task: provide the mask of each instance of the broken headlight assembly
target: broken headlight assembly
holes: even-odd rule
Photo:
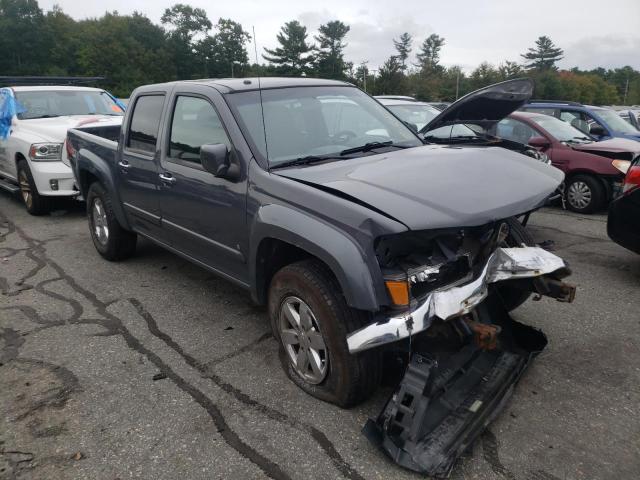
[[[378,239],[375,248],[377,256],[391,301],[391,306],[395,308],[406,308],[426,297],[431,292],[446,287],[450,287],[472,280],[474,273],[474,268],[499,244],[505,239],[509,231],[506,222],[465,229],[452,229],[433,231],[411,232]]]

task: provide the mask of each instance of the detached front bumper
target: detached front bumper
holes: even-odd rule
[[[435,291],[431,293],[412,311],[396,316],[388,317],[374,322],[350,334],[347,338],[349,352],[355,353],[406,338],[429,328],[434,319],[448,320],[468,313],[480,304],[488,295],[488,284],[509,280],[529,279],[546,275],[567,268],[565,262],[555,255],[539,247],[516,247],[514,248],[499,248],[493,252],[479,275],[472,281],[463,285]],[[551,288],[555,293],[559,290],[567,286],[554,284]],[[573,291],[563,293],[568,296],[567,300],[572,300]]]
[[[497,298],[489,298],[479,306],[475,314],[480,324],[498,330],[497,343],[483,347],[471,338],[458,350],[434,353],[417,348],[406,370],[404,377],[378,417],[368,421],[363,430],[366,437],[402,467],[437,478],[448,478],[459,456],[469,449],[485,429],[503,410],[511,396],[517,383],[533,358],[545,348],[547,340],[543,333],[511,319]]]

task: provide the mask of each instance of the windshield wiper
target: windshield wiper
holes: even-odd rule
[[[54,118],[59,117],[62,115],[51,114],[47,114],[45,115],[38,116],[36,117],[30,117],[25,119],[37,119]]]
[[[306,165],[330,159],[346,159],[341,156],[335,155],[310,155],[301,157],[286,161],[277,163],[277,164],[271,166],[271,169],[283,168],[293,166]]]
[[[354,153],[367,152],[374,149],[383,147],[390,146],[403,149],[405,148],[409,148],[408,146],[397,144],[395,144],[391,141],[386,141],[384,142],[370,142],[365,144],[361,146],[351,148],[343,150],[340,153],[341,156],[348,155]]]

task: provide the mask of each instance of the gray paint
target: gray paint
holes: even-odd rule
[[[256,259],[263,241],[274,238],[301,248],[325,262],[332,270],[341,285],[349,305],[366,310],[375,311],[390,303],[372,245],[377,237],[407,230],[476,225],[526,212],[539,206],[562,180],[562,172],[519,154],[496,148],[427,146],[318,165],[269,172],[256,158],[224,100],[224,95],[239,89],[255,89],[254,81],[228,80],[179,82],[142,87],[133,92],[131,106],[140,94],[163,92],[166,96],[156,153],[147,160],[148,170],[176,175],[176,186],[168,186],[151,176],[146,177],[148,185],[137,190],[127,203],[139,210],[148,210],[150,205],[159,204],[160,224],[144,220],[137,210],[123,208],[120,194],[126,175],[118,166],[132,108],[127,111],[118,145],[77,130],[70,130],[69,137],[74,145],[81,145],[75,171],[80,180],[83,172],[91,171],[106,185],[112,196],[116,213],[121,223],[189,259],[249,289],[256,301],[264,301],[258,282],[261,267]],[[168,119],[177,93],[193,93],[208,99],[218,111],[233,145],[231,154],[241,173],[236,182],[217,178],[200,168],[193,168],[167,158],[165,154],[168,138]],[[283,88],[287,86],[348,85],[343,83],[312,79],[260,79],[264,88]]]

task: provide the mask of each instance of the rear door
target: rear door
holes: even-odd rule
[[[124,137],[121,143],[121,155],[117,166],[120,196],[128,217],[133,228],[141,233],[150,235],[160,240],[165,240],[160,229],[160,211],[158,167],[158,137],[166,95],[165,93],[143,93],[136,97],[131,113],[124,130]]]
[[[211,98],[214,89],[194,86],[187,91],[176,90],[172,96],[165,133],[160,173],[162,198],[162,223],[174,248],[233,280],[246,284],[247,271],[244,254],[248,241],[246,226],[246,166],[233,144],[218,111],[222,104],[215,106]],[[203,144],[225,144],[234,158],[241,166],[241,177],[237,182],[217,177],[203,169],[200,160],[200,149]]]

